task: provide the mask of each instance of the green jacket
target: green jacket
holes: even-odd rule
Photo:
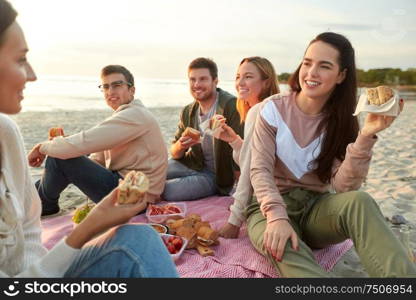
[[[238,170],[238,166],[234,162],[232,156],[232,149],[227,142],[218,139],[214,139],[214,158],[216,173],[216,184],[220,195],[228,195],[234,184],[234,170]],[[226,118],[226,123],[238,134],[243,138],[243,124],[240,124],[240,118],[236,108],[236,97],[221,89],[217,88],[218,96],[218,101],[216,113],[222,115]],[[181,136],[186,127],[190,127],[195,128],[197,113],[199,106],[199,102],[195,101],[194,102],[184,107],[181,113],[180,119],[173,143],[175,143]],[[177,160],[193,170],[199,171],[203,169],[204,165],[204,159],[201,144],[196,144],[189,149],[182,158]]]

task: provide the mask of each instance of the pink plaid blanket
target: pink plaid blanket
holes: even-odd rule
[[[177,268],[181,277],[204,278],[256,278],[279,277],[279,275],[265,257],[258,253],[252,245],[247,234],[246,226],[244,225],[240,231],[239,239],[228,239],[220,238],[220,244],[212,248],[215,250],[215,256],[201,257],[195,249],[185,250],[181,257],[176,261]],[[186,202],[187,206],[187,213],[196,213],[200,215],[204,221],[209,221],[213,228],[218,229],[227,221],[229,214],[228,208],[232,202],[232,197],[210,197],[199,200]],[[52,248],[55,244],[72,230],[71,214],[42,220],[43,233],[42,234],[42,242],[48,249]],[[342,255],[353,246],[351,239],[342,243],[330,246],[324,249],[313,251],[318,262],[324,269],[328,271],[332,269]],[[147,222],[146,215],[142,214],[131,219],[131,223],[140,223]]]

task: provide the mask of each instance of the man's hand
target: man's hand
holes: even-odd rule
[[[178,159],[182,157],[189,148],[201,142],[193,140],[191,137],[184,136],[179,138],[176,143],[173,144],[171,148],[171,154],[173,159]]]
[[[36,144],[38,145],[35,145],[28,155],[28,162],[31,167],[40,167],[44,160],[46,156],[47,155],[42,154],[39,149],[40,149],[41,144]]]

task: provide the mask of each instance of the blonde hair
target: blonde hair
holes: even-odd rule
[[[259,102],[263,101],[266,98],[272,95],[276,94],[280,92],[277,76],[273,66],[270,61],[265,58],[257,56],[252,56],[254,57],[249,57],[245,58],[240,62],[240,66],[245,62],[249,62],[255,65],[259,71],[261,76],[261,79],[266,82],[265,86],[261,92],[259,96]],[[244,100],[237,99],[236,107],[239,114],[241,122],[244,122],[250,107]]]

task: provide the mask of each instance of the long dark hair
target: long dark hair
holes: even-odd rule
[[[318,132],[325,132],[323,139],[320,153],[313,163],[317,166],[315,172],[321,181],[325,183],[329,182],[331,178],[334,159],[344,160],[347,145],[355,141],[357,137],[359,129],[358,118],[353,116],[356,105],[357,97],[357,85],[355,59],[354,49],[348,39],[342,35],[330,32],[325,32],[320,34],[310,42],[309,46],[317,41],[321,41],[328,44],[338,50],[339,55],[338,60],[340,71],[346,70],[346,76],[342,83],[336,85],[336,86],[322,110],[324,116],[318,127]],[[301,64],[291,76],[288,83],[292,91],[300,92],[299,73]]]
[[[15,21],[17,14],[17,13],[13,8],[9,2],[4,0],[0,0],[0,46],[1,46],[4,40],[5,32],[10,25]]]

